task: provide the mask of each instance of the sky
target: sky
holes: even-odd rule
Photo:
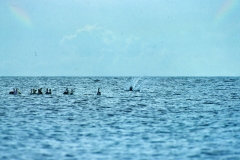
[[[0,0],[0,76],[240,76],[240,0],[235,0],[147,0],[50,0],[42,0],[38,1],[26,0]]]

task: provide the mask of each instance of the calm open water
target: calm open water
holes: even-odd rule
[[[143,77],[139,78],[117,77],[0,77],[0,159],[124,159],[240,159],[240,77]],[[52,88],[52,95],[29,95],[31,88],[41,88]],[[21,95],[9,95],[8,93],[14,87],[18,87],[22,93]],[[62,95],[66,87],[75,90],[74,95]],[[141,91],[125,91],[131,84]],[[103,95],[97,97],[96,93],[99,86]]]

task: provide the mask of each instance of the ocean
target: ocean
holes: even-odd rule
[[[32,159],[36,160],[49,159],[103,159],[137,160],[144,159],[151,160],[164,159],[240,159],[240,77],[0,77],[0,159]],[[52,95],[30,95],[31,89],[37,89],[42,87],[44,93],[47,87],[52,89]],[[14,88],[19,88],[21,95],[13,95],[7,94]],[[66,88],[75,90],[73,95],[63,95]],[[102,95],[96,95],[99,87]],[[133,86],[133,91],[129,91],[129,86]]]

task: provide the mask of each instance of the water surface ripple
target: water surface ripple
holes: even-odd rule
[[[131,80],[127,77],[0,77],[0,159],[240,159],[240,77],[143,77],[137,82],[141,91],[126,91]],[[30,88],[52,88],[52,95],[30,95]],[[8,93],[13,87],[18,87],[21,91],[22,95],[9,95]],[[74,95],[62,95],[66,87],[75,90]],[[96,93],[99,86],[103,95],[97,97]]]

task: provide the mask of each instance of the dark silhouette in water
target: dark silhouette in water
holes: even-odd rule
[[[31,93],[29,94],[37,94],[36,91],[38,90],[34,89],[31,89]]]
[[[13,95],[20,94],[22,93],[20,92],[19,92],[17,88],[15,89],[14,87],[12,92],[11,90],[9,93],[10,94],[15,94]]]
[[[46,94],[51,94],[51,89],[48,89],[47,87],[45,95]]]
[[[18,91],[18,88],[16,88],[16,90],[17,94],[21,94],[22,93]]]
[[[65,94],[69,94],[69,91],[67,87],[66,90],[62,93]]]
[[[100,88],[98,88],[98,90],[97,95],[101,95]]]
[[[73,90],[72,88],[70,93],[67,87],[66,90],[62,93],[65,94],[73,95]]]
[[[40,88],[39,90],[38,88],[38,93],[36,94],[44,94],[42,92],[42,88]]]
[[[130,85],[129,91],[133,91],[133,87],[131,86]]]
[[[31,96],[33,94],[43,94],[42,89],[42,88],[37,89],[39,90],[33,89],[31,89],[31,94],[30,92]]]
[[[15,89],[13,87],[13,91],[10,91],[9,94],[14,94],[15,93]]]

